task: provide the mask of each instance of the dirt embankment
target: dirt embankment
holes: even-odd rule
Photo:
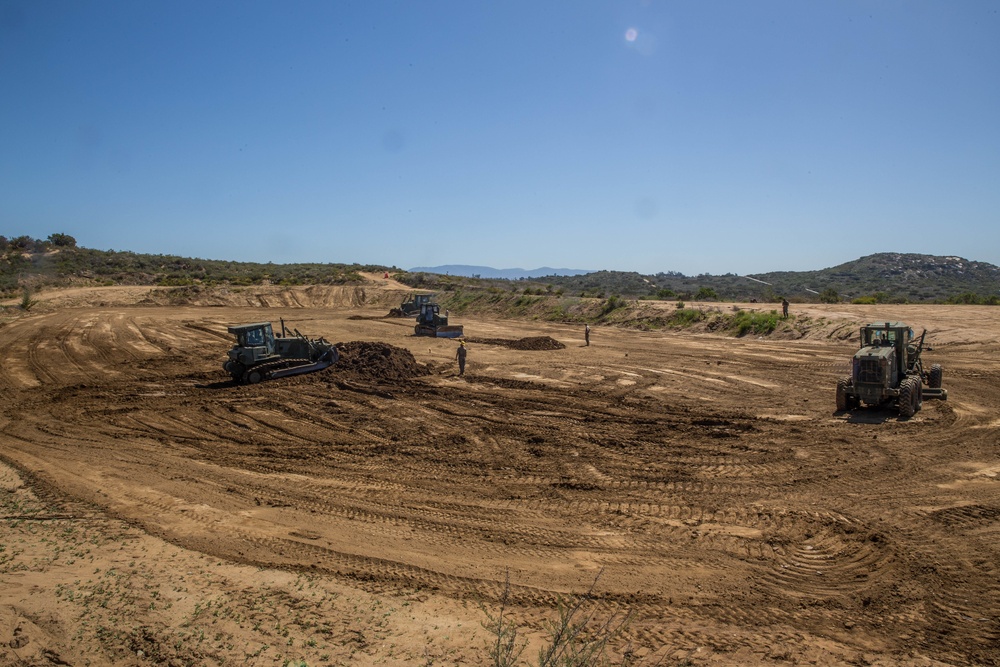
[[[78,288],[41,292],[34,295],[37,302],[31,313],[45,313],[64,308],[111,307],[121,306],[230,307],[277,309],[350,309],[356,318],[380,318],[418,291],[381,274],[364,274],[365,284],[340,286],[156,287],[115,286]],[[896,305],[802,304],[792,303],[789,319],[782,319],[774,332],[766,335],[770,338],[791,340],[810,339],[841,341],[856,338],[858,329],[864,323],[888,319],[908,322],[919,333],[926,327],[935,344],[1000,344],[1000,332],[992,326],[999,308],[990,306],[951,306],[912,304]],[[725,333],[715,331],[712,317],[744,311],[750,313],[772,313],[780,310],[776,304],[745,303],[687,302],[685,308],[703,313],[706,320],[683,326],[665,327],[665,330],[693,333]],[[650,330],[648,322],[667,317],[677,310],[675,302],[627,301],[607,325]],[[24,315],[15,299],[4,303],[0,321],[10,321]],[[510,312],[483,312],[464,314],[451,313],[455,322],[478,317],[510,317]],[[511,345],[511,341],[484,341],[484,344]],[[595,309],[605,300],[593,299]]]

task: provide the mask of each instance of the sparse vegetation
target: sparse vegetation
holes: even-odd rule
[[[556,616],[545,623],[548,638],[538,652],[536,667],[589,667],[608,666],[612,664],[609,652],[615,642],[621,639],[632,618],[632,612],[613,613],[602,619],[598,617],[599,608],[594,602],[594,592],[603,570],[595,578],[587,592],[570,598],[560,597],[557,602]],[[493,613],[484,605],[480,606],[487,619],[481,624],[491,634],[487,649],[492,667],[512,667],[520,663],[520,657],[527,645],[520,635],[518,626],[510,617],[508,610],[510,602],[510,585],[508,572],[497,612]],[[618,664],[633,665],[631,649],[626,647]]]
[[[30,287],[24,287],[22,293],[20,304],[21,309],[25,311],[30,311],[33,306],[37,304],[37,300],[32,297],[32,293]]]
[[[717,292],[712,287],[700,287],[696,293],[694,298],[698,301],[713,301],[719,299]]]
[[[377,265],[248,263],[81,248],[74,237],[56,232],[43,241],[26,236],[0,237],[0,296],[14,297],[25,283],[35,287],[89,285],[249,286],[267,284],[290,286],[317,284],[347,284],[361,282],[360,271],[389,272],[393,278],[411,287],[442,292],[497,289],[533,297],[575,295],[581,299],[748,301],[775,303],[782,292],[799,301],[870,304],[922,302],[988,305],[1000,304],[1000,267],[953,257],[890,253],[873,254],[832,268],[815,271],[756,274],[753,279],[735,274],[687,276],[671,271],[645,276],[635,272],[599,271],[577,276],[548,276],[541,280],[510,280],[408,272]]]
[[[707,316],[704,312],[698,309],[688,308],[683,307],[683,304],[679,302],[678,309],[671,315],[671,323],[673,326],[686,327],[698,322],[705,320]]]
[[[761,335],[766,335],[771,333],[777,328],[779,320],[779,314],[773,310],[768,312],[763,312],[741,311],[734,314],[729,321],[727,328],[735,331],[736,336],[743,336],[748,334]]]
[[[527,646],[527,641],[521,638],[518,627],[509,613],[510,597],[510,580],[508,571],[505,576],[505,584],[499,600],[499,606],[496,612],[492,612],[486,604],[480,602],[480,608],[485,617],[482,626],[489,634],[490,638],[486,646],[486,650],[492,667],[512,667],[518,664],[520,657]]]
[[[380,266],[333,264],[267,264],[195,259],[166,255],[150,255],[110,250],[102,251],[78,247],[74,238],[65,234],[53,234],[45,241],[23,236],[0,242],[0,296],[12,297],[28,283],[34,288],[54,286],[119,284],[124,285],[146,285],[191,286],[278,284],[282,285],[345,284],[361,282],[360,271],[397,271]]]
[[[837,290],[830,288],[826,288],[820,293],[819,298],[820,302],[834,304],[839,303],[841,299]]]

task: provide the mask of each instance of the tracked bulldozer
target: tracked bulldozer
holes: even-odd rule
[[[422,303],[417,318],[417,322],[414,329],[415,336],[429,336],[447,338],[457,338],[464,335],[464,327],[460,325],[449,325],[447,315],[441,316],[439,304],[429,303]]]
[[[903,417],[911,417],[921,409],[923,398],[947,399],[947,390],[942,387],[942,365],[933,364],[928,371],[924,369],[922,359],[926,329],[916,341],[911,327],[900,322],[874,322],[860,328],[860,348],[852,358],[852,376],[839,379],[836,390],[836,406],[838,411],[851,410],[862,405],[875,406],[890,405],[895,407]]]
[[[228,358],[223,364],[223,369],[237,382],[255,384],[262,380],[279,378],[322,370],[336,363],[339,358],[339,352],[335,346],[323,338],[311,339],[303,335],[296,329],[289,331],[281,319],[281,335],[275,336],[270,322],[263,322],[231,326],[227,330],[236,337],[236,343],[229,351]]]

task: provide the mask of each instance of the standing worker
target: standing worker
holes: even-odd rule
[[[465,366],[466,362],[467,350],[465,341],[461,341],[457,351],[456,356],[459,366],[459,376],[464,375]]]
[[[585,342],[586,346],[589,346],[590,342],[590,334],[591,328],[590,330],[589,324],[585,324]]]
[[[789,303],[787,299],[783,297],[782,300],[782,307],[783,317],[787,319],[788,315]]]

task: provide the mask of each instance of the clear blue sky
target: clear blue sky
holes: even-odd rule
[[[85,247],[245,261],[374,263],[406,267],[460,264],[531,268],[538,266],[715,274],[820,269],[884,250],[958,256],[1000,264],[1000,1],[591,1],[581,0],[427,1],[0,0],[0,235],[70,233]]]

